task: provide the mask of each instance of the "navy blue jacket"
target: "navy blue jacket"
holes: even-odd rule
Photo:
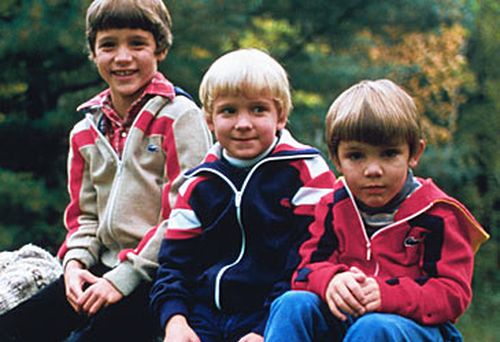
[[[263,317],[267,318],[268,308],[272,300],[290,288],[291,275],[300,261],[298,247],[309,236],[307,228],[314,216],[314,207],[321,197],[332,190],[334,177],[318,150],[298,143],[286,130],[282,130],[278,143],[270,154],[249,169],[234,167],[221,158],[221,147],[217,143],[208,154],[203,164],[189,171],[186,175],[189,179],[181,187],[176,205],[172,211],[159,255],[160,265],[151,295],[151,304],[163,327],[174,314],[182,314],[189,318],[189,304],[195,302],[200,302],[228,313],[265,311]],[[266,319],[251,330],[262,335],[265,325]]]

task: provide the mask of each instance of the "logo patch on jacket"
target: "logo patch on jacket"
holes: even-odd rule
[[[421,239],[412,236],[408,236],[404,241],[405,248],[406,247],[413,247],[417,245],[421,242]]]
[[[159,146],[158,146],[154,144],[148,144],[147,149],[150,152],[158,152],[160,150]]]

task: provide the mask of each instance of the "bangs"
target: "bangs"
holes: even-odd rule
[[[124,29],[122,28],[141,29],[150,31],[154,26],[149,19],[140,9],[126,6],[117,6],[103,10],[96,16],[94,24],[94,30],[99,31],[113,29]],[[154,36],[158,35],[154,32],[153,32]]]
[[[264,73],[260,75],[250,70],[246,70],[246,72],[242,72],[241,74],[229,73],[227,78],[220,74],[221,77],[214,81],[212,93],[214,99],[222,94],[225,96],[243,96],[249,98],[267,95],[271,97],[280,97],[280,87],[275,85],[277,82],[272,80]]]
[[[402,123],[398,116],[388,116],[381,113],[378,116],[365,102],[359,112],[350,114],[343,117],[339,117],[333,128],[335,133],[336,139],[346,141],[352,140],[378,146],[383,145],[391,145],[403,142],[412,142],[415,138],[415,127],[408,127],[408,125]]]

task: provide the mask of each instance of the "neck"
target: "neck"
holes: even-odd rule
[[[278,139],[276,136],[272,144],[263,152],[257,156],[251,159],[243,159],[235,158],[231,156],[227,153],[226,149],[223,149],[222,153],[223,157],[227,162],[233,166],[240,168],[245,168],[250,167],[256,164],[265,157],[272,151],[277,143]]]

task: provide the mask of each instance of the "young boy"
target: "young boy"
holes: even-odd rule
[[[322,195],[331,190],[334,178],[325,161],[317,150],[296,142],[285,128],[291,106],[289,85],[286,73],[280,64],[264,52],[254,49],[242,49],[226,54],[214,62],[205,75],[200,86],[200,96],[209,126],[219,141],[206,156],[204,163],[187,173],[188,181],[181,187],[176,205],[172,212],[159,256],[160,266],[151,294],[151,305],[165,331],[165,341],[261,341],[270,303],[290,286],[291,274],[299,262],[298,247],[307,237],[307,227],[313,217],[313,207]]]
[[[73,330],[79,328],[72,336],[72,340],[99,341],[147,341],[155,332],[155,324],[149,312],[149,288],[157,266],[157,255],[163,236],[160,222],[168,218],[182,179],[181,172],[199,164],[211,145],[210,133],[200,110],[185,96],[176,96],[176,89],[158,70],[158,64],[165,58],[172,41],[170,15],[163,2],[158,0],[96,0],[88,7],[86,25],[90,56],[109,88],[79,107],[78,111],[86,116],[71,131],[68,164],[70,203],[66,209],[64,221],[69,234],[59,252],[59,257],[63,260],[64,276],[31,299],[0,317],[0,341],[60,341]]]
[[[359,82],[339,96],[331,106],[326,119],[326,134],[329,151],[336,168],[344,175],[335,184],[333,193],[322,198],[315,212],[315,219],[309,230],[312,237],[299,248],[302,260],[292,279],[292,289],[306,291],[291,291],[276,300],[273,304],[266,332],[266,341],[438,341],[459,339],[460,335],[450,322],[455,321],[466,309],[471,299],[471,283],[474,251],[489,237],[464,206],[438,188],[432,181],[414,177],[411,169],[416,167],[425,147],[422,136],[416,107],[411,97],[397,85],[388,80]]]

